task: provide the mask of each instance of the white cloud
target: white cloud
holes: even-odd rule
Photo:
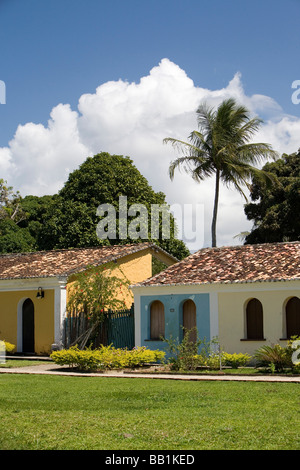
[[[129,83],[123,80],[106,82],[98,87],[94,94],[84,94],[79,99],[77,111],[73,111],[68,104],[58,104],[52,111],[47,126],[31,123],[18,127],[14,137],[6,148],[0,148],[0,174],[23,195],[30,194],[43,195],[57,192],[66,180],[70,171],[78,167],[88,156],[103,151],[130,156],[137,167],[156,191],[163,191],[166,195],[169,204],[204,204],[205,212],[205,244],[210,244],[210,228],[214,187],[214,179],[197,184],[184,174],[176,173],[174,181],[170,181],[168,174],[169,162],[177,156],[171,146],[162,145],[162,139],[169,136],[186,140],[191,131],[197,127],[195,110],[204,99],[208,104],[217,106],[223,99],[233,96],[254,114],[267,116],[268,120],[263,125],[255,140],[270,142],[276,151],[290,153],[296,151],[299,145],[300,118],[285,115],[279,105],[271,97],[260,95],[247,96],[243,88],[241,76],[238,71],[225,88],[218,90],[213,90],[197,87],[181,68],[167,59],[163,59],[158,66],[154,67],[147,76],[141,78],[139,83]],[[245,219],[242,198],[233,191],[222,188],[220,201],[218,225],[218,245],[224,245],[241,243],[233,236],[251,227],[251,223]]]
[[[47,128],[41,124],[35,124],[31,122],[17,128],[14,138],[9,143],[9,147],[0,149],[0,169],[8,183],[20,191],[23,196],[29,194],[39,195],[56,193],[62,186],[68,176],[70,168],[74,168],[82,162],[84,157],[88,155],[89,150],[81,141],[77,125],[78,113],[71,110],[69,105],[59,104],[52,110]]]

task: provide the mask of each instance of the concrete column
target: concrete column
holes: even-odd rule
[[[67,284],[63,283],[56,287],[55,286],[54,309],[54,344],[52,345],[52,349],[60,349],[62,346],[63,325],[66,314],[66,306],[67,300],[66,289],[66,285]]]

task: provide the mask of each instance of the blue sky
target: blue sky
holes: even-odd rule
[[[300,0],[254,0],[250,1],[238,0],[138,0],[0,0],[0,79],[6,84],[6,104],[0,104],[0,146],[2,150],[0,161],[0,175],[23,192],[42,193],[32,181],[22,185],[18,169],[26,179],[25,154],[29,165],[32,148],[28,143],[38,131],[48,130],[51,113],[59,104],[66,105],[79,116],[84,113],[77,107],[81,96],[88,94],[95,96],[97,87],[114,82],[138,85],[143,77],[150,77],[153,67],[162,83],[166,74],[175,74],[189,88],[188,82],[176,67],[192,81],[195,88],[212,92],[226,89],[237,73],[241,73],[237,87],[242,87],[244,99],[251,100],[254,95],[266,97],[273,103],[270,108],[263,99],[255,109],[265,119],[282,120],[284,115],[292,116],[292,122],[300,120],[300,106],[292,103],[292,82],[300,78],[299,62],[300,40],[299,26],[300,12]],[[63,168],[70,171],[86,158],[84,149],[94,152],[105,150],[127,154],[131,152],[130,144],[124,146],[124,151],[112,141],[89,142],[93,125],[88,130],[87,117],[83,116],[81,128],[79,125],[81,155]],[[136,156],[138,147],[136,143],[132,148],[132,156],[138,167],[142,167],[151,184],[155,185],[152,175]],[[28,123],[34,123],[29,139],[28,125],[19,137],[14,136],[18,127]],[[294,136],[292,141],[286,141],[286,151],[297,151],[296,140]],[[164,58],[175,66],[166,70],[158,66]],[[42,156],[35,163],[42,173],[45,169]],[[57,190],[43,181],[45,194]],[[51,124],[58,127],[61,119],[56,116]],[[224,244],[232,242],[232,235],[224,236]],[[169,181],[164,187],[154,187],[168,193]],[[187,138],[186,130],[183,125],[180,137]],[[265,136],[278,135],[268,131]],[[111,111],[106,107],[107,120]],[[153,98],[148,106],[155,106]],[[174,156],[169,148],[169,158]],[[22,146],[23,154],[17,151]],[[119,126],[123,125],[119,115]]]
[[[1,50],[0,79],[6,83],[6,106],[0,107],[0,145],[6,145],[14,133],[18,124],[30,121],[46,122],[52,107],[61,102],[75,106],[81,93],[93,92],[98,85],[110,80],[137,81],[163,58],[167,57],[183,68],[196,85],[211,89],[224,87],[237,71],[241,72],[247,94],[259,93],[271,96],[288,112],[300,114],[291,101],[291,83],[300,77],[299,65],[300,35],[299,30],[300,0],[218,1],[202,0],[0,0],[0,44]]]

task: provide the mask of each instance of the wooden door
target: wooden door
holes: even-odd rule
[[[197,333],[196,329],[195,329],[197,325],[196,322],[196,306],[194,302],[190,299],[186,301],[185,301],[183,305],[183,321],[184,335],[186,334],[186,330],[190,330],[193,329],[190,333],[189,337],[190,341],[195,342],[197,341]]]
[[[23,348],[23,353],[34,353],[35,348],[34,339],[34,305],[31,299],[26,299],[23,304],[22,311],[22,326]]]
[[[165,324],[164,305],[159,301],[155,301],[151,304],[150,313],[150,338],[158,340],[165,336]]]

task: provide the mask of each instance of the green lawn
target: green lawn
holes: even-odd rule
[[[207,381],[195,382],[135,378],[131,379],[121,378],[72,377],[12,374],[0,374],[0,450],[46,449],[87,450],[144,450],[257,449],[300,449],[300,407],[300,389],[298,384],[289,383],[211,382]]]

